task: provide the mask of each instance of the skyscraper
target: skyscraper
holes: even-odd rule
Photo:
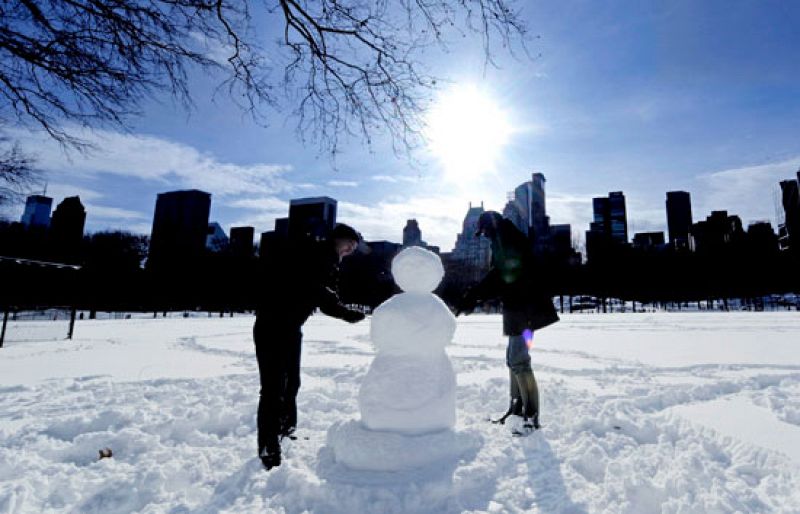
[[[530,230],[531,216],[531,199],[532,195],[531,190],[532,185],[530,181],[517,186],[513,192],[508,194],[508,201],[502,213],[504,217],[512,222],[521,232],[527,236]]]
[[[521,232],[529,237],[532,243],[532,249],[537,253],[542,253],[552,250],[550,239],[551,234],[549,222],[549,218],[546,213],[545,176],[541,173],[533,173],[530,181],[525,182],[516,187],[514,191],[508,195],[508,201],[503,210],[503,216],[514,224]]]
[[[593,198],[593,220],[590,225],[590,230],[586,232],[586,241],[587,257],[591,260],[601,259],[609,256],[614,247],[619,247],[628,244],[626,205],[623,192],[611,192],[608,197],[599,197]]]
[[[48,227],[50,223],[50,215],[52,207],[52,198],[41,195],[32,195],[27,197],[24,211],[20,222],[28,228],[37,227]]]
[[[608,198],[609,214],[610,234],[613,241],[625,245],[628,241],[626,204],[623,192],[610,192]]]
[[[480,215],[484,212],[483,204],[479,207],[474,207],[470,204],[462,225],[462,232],[458,234],[455,246],[450,258],[463,264],[469,280],[476,281],[480,279],[489,266],[491,257],[491,247],[488,238],[475,236]]]
[[[669,237],[669,243],[674,247],[683,248],[688,247],[689,236],[689,232],[692,225],[692,215],[690,193],[682,191],[671,191],[666,193],[666,208]]]
[[[333,228],[336,222],[337,210],[337,201],[328,197],[315,197],[311,198],[294,199],[290,201],[288,230],[290,238],[294,239],[307,237],[318,240],[323,239]]]
[[[423,246],[421,231],[416,219],[409,219],[403,230],[403,246],[407,247],[410,246]]]
[[[534,244],[540,244],[540,241],[549,237],[549,219],[546,214],[545,193],[545,176],[541,173],[533,173],[532,176],[530,192],[531,193],[530,202],[530,226],[534,239]]]
[[[228,249],[229,245],[229,239],[221,225],[217,222],[209,222],[208,227],[205,246],[208,251],[215,252],[222,252]]]
[[[791,179],[780,182],[782,194],[782,203],[785,215],[785,219],[783,224],[786,235],[785,239],[789,240],[783,244],[783,248],[788,248],[794,251],[800,251],[800,171],[797,172],[797,180]]]
[[[232,227],[230,231],[230,248],[233,255],[240,257],[251,257],[254,253],[254,227],[248,226],[243,226],[239,227]]]
[[[148,267],[155,269],[166,268],[193,264],[202,257],[205,249],[211,200],[211,194],[198,190],[183,190],[158,194],[156,202],[148,260]]]
[[[65,262],[75,262],[79,259],[86,217],[86,212],[78,196],[65,198],[56,208],[52,216],[49,237],[55,257]]]

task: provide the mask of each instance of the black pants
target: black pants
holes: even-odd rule
[[[279,321],[274,322],[257,319],[254,329],[254,339],[260,377],[260,396],[257,419],[258,429],[258,443],[259,451],[264,448],[274,449],[279,446],[279,435],[288,433],[295,428],[297,421],[296,397],[300,386],[300,366],[302,334],[299,326],[281,326]]]

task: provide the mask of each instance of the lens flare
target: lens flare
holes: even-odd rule
[[[525,329],[522,334],[523,337],[526,343],[527,348],[530,350],[533,346],[533,333],[534,332],[529,329]]]

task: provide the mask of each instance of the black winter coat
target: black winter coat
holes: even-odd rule
[[[537,269],[537,263],[532,253],[528,240],[510,221],[503,219],[497,228],[496,234],[491,238],[492,258],[490,270],[478,285],[469,294],[474,300],[483,301],[498,298],[503,302],[503,330],[505,335],[521,335],[526,328],[534,331],[545,327],[558,321],[559,317],[553,304],[545,275],[541,269]]]
[[[339,259],[332,241],[317,242],[305,240],[294,242],[288,242],[280,248],[273,248],[261,264],[262,268],[259,280],[259,295],[257,315],[257,322],[267,322],[279,327],[299,328],[318,307],[327,315],[342,319],[346,319],[354,313],[342,304],[338,296],[338,285]]]

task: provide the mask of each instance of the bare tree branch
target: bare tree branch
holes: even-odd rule
[[[0,184],[0,206],[19,201],[35,187],[41,184],[41,173],[35,166],[35,160],[31,155],[24,153],[16,143],[11,143],[8,138],[0,136]]]
[[[193,67],[223,74],[218,91],[226,91],[237,105],[265,125],[282,108],[294,114],[300,139],[314,141],[335,156],[341,138],[355,136],[369,143],[376,134],[388,133],[396,149],[409,150],[420,142],[422,115],[437,80],[422,65],[420,52],[431,46],[447,49],[447,34],[480,36],[487,65],[492,65],[497,45],[507,50],[524,49],[525,27],[505,0],[263,0],[255,16],[253,0],[6,0],[0,3],[0,121],[39,126],[60,143],[79,148],[85,143],[68,130],[69,126],[125,128],[130,117],[138,114],[143,99],[167,94],[189,109],[192,105],[188,75]],[[255,27],[274,26],[274,18],[279,17],[282,36],[273,52],[263,49],[263,36]],[[222,50],[228,54],[225,60],[213,57]]]

